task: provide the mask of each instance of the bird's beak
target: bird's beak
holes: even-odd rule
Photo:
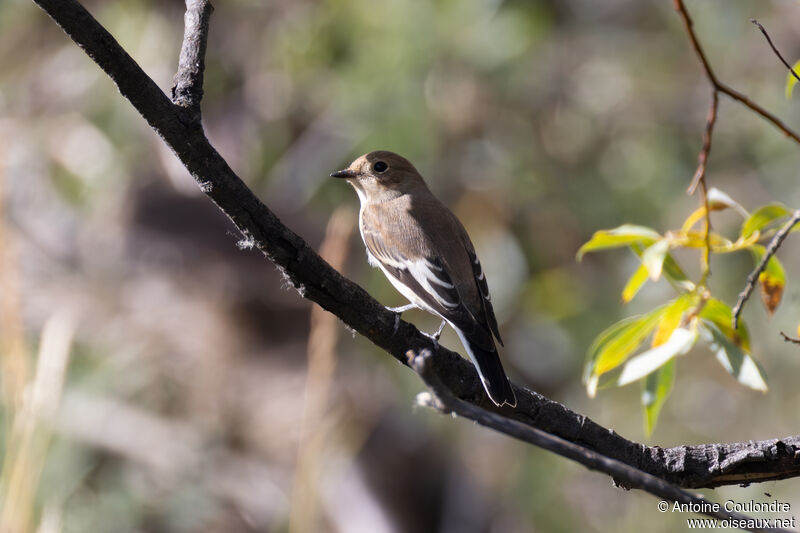
[[[330,176],[336,178],[352,178],[357,176],[357,172],[350,169],[346,169],[337,171],[331,173]]]

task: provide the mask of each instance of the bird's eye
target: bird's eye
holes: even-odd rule
[[[373,166],[373,170],[376,172],[381,173],[385,172],[388,168],[388,164],[383,161],[377,161]]]

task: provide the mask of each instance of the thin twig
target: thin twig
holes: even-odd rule
[[[616,460],[601,455],[580,445],[483,409],[453,396],[449,389],[441,382],[429,363],[433,356],[429,350],[422,350],[418,355],[410,351],[408,355],[410,364],[436,396],[436,401],[426,401],[425,404],[445,413],[452,413],[471,420],[492,429],[579,463],[591,470],[597,470],[612,476],[617,484],[627,489],[634,488],[643,490],[662,499],[689,505],[701,510],[702,514],[718,519],[736,521],[742,523],[749,520],[753,523],[753,519],[741,514],[727,512],[706,499],[689,493],[659,478]],[[749,531],[765,531],[752,527],[742,527]]]
[[[705,179],[708,158],[711,148],[713,131],[716,121],[718,105],[718,91],[712,88],[712,97],[707,116],[707,120],[703,138],[703,143],[701,151],[698,156],[698,166],[696,170],[691,183],[687,190],[688,194],[693,195],[699,183]]]
[[[789,336],[783,332],[781,330],[780,334],[784,339],[787,343],[788,342],[796,344],[800,344],[800,339],[794,338]]]
[[[694,193],[699,183],[701,187],[701,202],[704,208],[705,213],[704,220],[704,246],[702,262],[702,279],[701,284],[704,284],[710,274],[710,255],[711,251],[710,236],[711,223],[710,218],[710,206],[708,200],[708,188],[706,178],[706,173],[707,163],[711,147],[713,132],[716,121],[719,97],[716,88],[712,88],[712,96],[707,117],[706,127],[704,132],[702,148],[698,156],[698,166],[694,175],[690,186],[687,191],[690,195]]]
[[[710,208],[708,198],[708,190],[705,177],[700,178],[701,192],[701,203],[703,204],[705,213],[704,218],[703,231],[704,245],[701,268],[702,266],[701,284],[705,285],[711,273],[710,264],[710,256],[711,252],[710,235],[711,224],[710,217]]]
[[[745,287],[739,295],[736,303],[732,311],[732,327],[737,330],[739,318],[744,304],[750,296],[761,274],[766,267],[768,262],[782,244],[792,229],[800,220],[800,209],[794,212],[791,218],[775,235],[767,247],[761,260],[753,271],[748,275]]]
[[[763,26],[755,19],[751,19],[750,21],[759,28],[762,33],[765,37],[769,45],[778,58],[797,80],[800,81],[800,77],[794,70],[790,64],[786,61],[778,50],[774,45],[769,35]]]
[[[674,0],[674,7],[680,16],[693,48],[709,81],[716,90],[723,93],[746,106],[772,124],[784,133],[784,135],[791,138],[796,142],[800,144],[800,136],[786,125],[777,117],[760,106],[741,93],[720,82],[712,70],[704,52],[698,41],[693,28],[693,22],[688,12],[685,7],[683,0]]]
[[[186,0],[186,11],[184,17],[184,37],[180,54],[178,69],[174,77],[171,95],[174,104],[185,109],[190,121],[199,125],[201,117],[200,105],[203,94],[203,87],[204,61],[209,30],[209,23],[213,7],[209,0]]]

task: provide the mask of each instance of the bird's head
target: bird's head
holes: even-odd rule
[[[361,156],[355,160],[345,169],[330,173],[331,177],[346,179],[357,191],[362,203],[379,202],[391,199],[411,192],[420,187],[425,187],[424,181],[414,166],[404,157],[389,151],[374,151]]]

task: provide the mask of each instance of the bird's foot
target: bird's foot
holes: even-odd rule
[[[438,349],[439,345],[438,341],[446,324],[446,320],[443,320],[438,329],[435,333],[430,334],[423,332],[420,333],[429,338],[433,341],[435,347]]]

